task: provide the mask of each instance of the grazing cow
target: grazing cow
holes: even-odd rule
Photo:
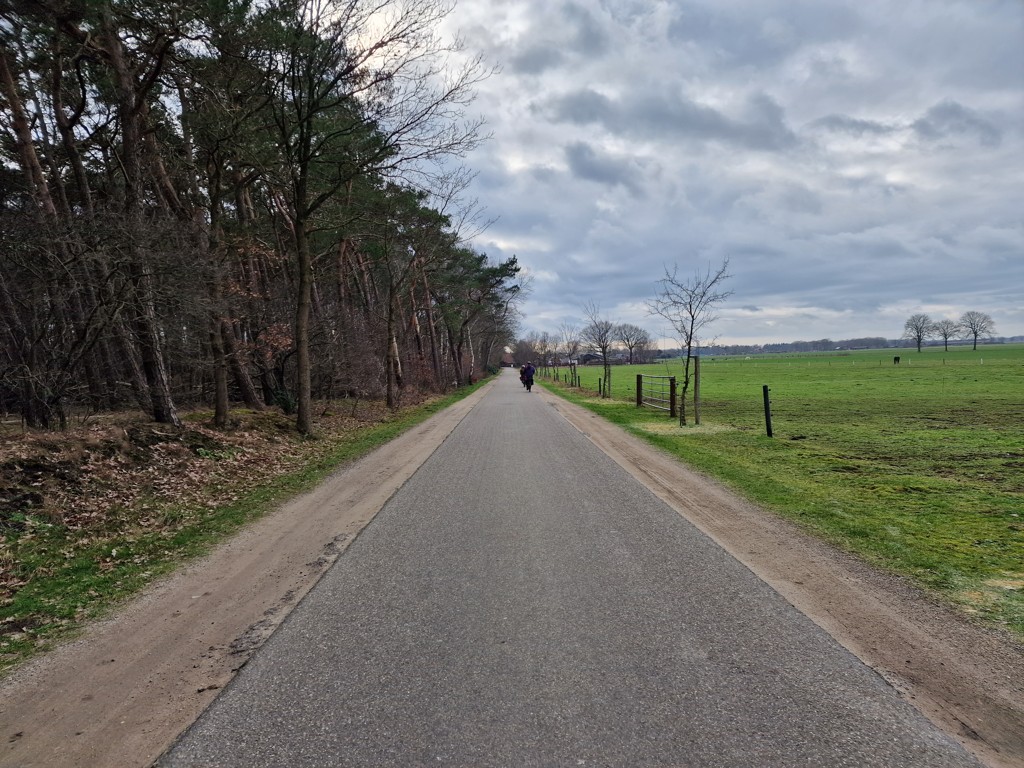
[[[898,365],[900,362],[900,356],[894,356],[893,361],[894,365]]]

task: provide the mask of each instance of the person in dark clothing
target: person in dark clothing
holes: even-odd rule
[[[520,366],[520,380],[523,386],[526,387],[526,378],[525,373],[526,369],[526,365]]]
[[[532,391],[532,387],[534,382],[534,375],[536,370],[532,363],[533,362],[528,362],[523,371],[523,376],[524,384],[528,392]]]

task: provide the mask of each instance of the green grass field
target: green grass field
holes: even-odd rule
[[[807,355],[703,358],[702,363],[702,425],[682,428],[664,412],[635,408],[636,373],[681,376],[681,361],[643,366],[615,366],[612,371],[612,401],[595,397],[601,367],[580,367],[583,390],[552,387],[738,490],[742,494],[880,566],[905,575],[968,612],[1024,636],[1024,345],[992,345],[978,348],[880,350]],[[762,384],[771,389],[774,439],[765,435]],[[894,353],[903,359],[898,367],[892,363]]]

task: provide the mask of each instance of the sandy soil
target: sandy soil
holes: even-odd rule
[[[94,626],[81,638],[24,667],[0,684],[0,766],[148,766],[202,711],[391,496],[449,434],[485,392],[486,388],[331,477],[324,485],[261,520],[205,558],[150,589],[110,620]],[[616,461],[882,675],[907,698],[987,764],[999,768],[1024,765],[1024,648],[1006,635],[979,627],[897,579],[864,566],[745,502],[586,411],[545,393],[543,397]]]

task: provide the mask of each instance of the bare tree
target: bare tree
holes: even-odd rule
[[[648,303],[650,312],[663,318],[670,323],[685,352],[684,371],[680,400],[680,426],[687,425],[685,403],[691,380],[691,362],[694,347],[699,345],[704,329],[717,319],[716,308],[734,292],[723,288],[724,282],[731,276],[728,271],[729,261],[725,258],[719,268],[713,272],[710,266],[686,279],[678,277],[678,265],[671,270],[665,269],[665,277],[658,281],[660,288],[657,297]]]
[[[935,334],[935,329],[934,324],[930,317],[924,313],[917,313],[908,318],[905,324],[903,337],[911,340],[916,343],[917,350],[920,354],[923,342]]]
[[[625,323],[616,326],[616,339],[626,347],[628,354],[628,363],[631,365],[635,362],[639,352],[650,344],[650,336],[648,332],[642,328],[633,324]]]
[[[617,324],[603,316],[599,305],[593,302],[589,302],[583,306],[583,313],[589,323],[581,330],[581,339],[584,344],[601,355],[603,363],[604,384],[603,397],[610,397],[611,371],[610,353],[616,340],[615,330]]]
[[[975,311],[967,311],[961,317],[959,323],[961,329],[965,335],[973,338],[973,349],[977,349],[977,341],[979,337],[991,337],[995,332],[994,320],[986,313]]]
[[[581,344],[581,331],[578,327],[570,323],[563,323],[559,328],[560,345],[565,354],[567,359],[574,362],[578,357]]]
[[[578,360],[581,344],[581,332],[578,326],[569,323],[562,323],[558,332],[560,340],[560,347],[566,358],[566,363],[570,369],[570,375],[571,383],[574,387],[577,382],[577,368]]]
[[[955,338],[961,331],[961,325],[956,321],[949,319],[944,319],[934,323],[933,327],[935,335],[942,339],[944,343],[944,349],[948,352],[948,342],[951,338]]]
[[[638,342],[634,351],[634,355],[635,361],[642,364],[651,362],[654,345],[654,341],[650,335],[645,331],[644,335]]]
[[[539,359],[534,361],[535,366],[544,368],[545,372],[549,366],[551,357],[553,350],[553,340],[551,336],[547,331],[543,331],[537,337],[535,345],[536,352]]]

